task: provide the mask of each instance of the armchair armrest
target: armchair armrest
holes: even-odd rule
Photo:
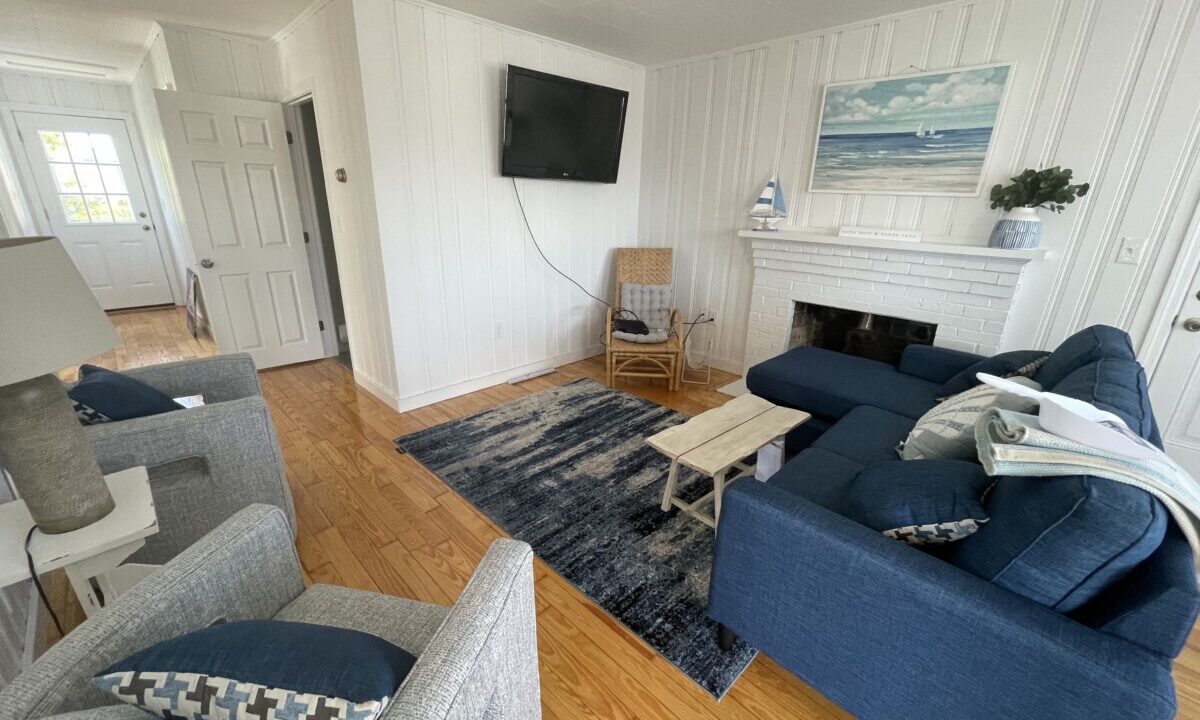
[[[0,694],[0,720],[34,720],[58,713],[110,705],[113,700],[90,684],[94,674],[116,661],[150,645],[204,627],[221,618],[234,620],[270,618],[303,592],[303,577],[286,518],[280,509],[260,505],[246,508],[60,640]]]
[[[854,714],[862,717],[949,716],[967,708],[980,717],[1047,717],[1060,716],[1172,718],[1175,706],[1168,659],[1116,637],[1093,629],[767,483],[744,479],[726,490],[716,546],[710,594],[710,615]]]
[[[532,551],[527,543],[503,538],[493,543],[444,622],[428,643],[383,716],[387,720],[423,720],[486,717],[502,720],[537,720],[541,711],[538,668]]]
[[[151,483],[160,529],[133,558],[137,562],[163,563],[240,510],[256,502],[281,507],[291,526],[295,527],[294,507],[281,452],[266,401],[259,395],[236,400],[123,421],[88,426],[83,429],[104,473],[145,465],[150,471]]]
[[[123,370],[123,374],[146,383],[172,397],[180,397],[203,394],[207,403],[217,403],[261,395],[261,387],[254,362],[249,354],[238,353]]]
[[[606,308],[605,329],[605,346],[607,347],[611,346],[612,332],[612,323],[614,316],[614,309],[610,306]]]
[[[976,354],[945,348],[926,345],[912,344],[904,349],[898,369],[903,373],[937,383],[944,383],[956,374],[985,357]]]

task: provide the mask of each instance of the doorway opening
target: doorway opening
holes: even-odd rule
[[[328,202],[327,190],[314,104],[311,95],[289,104],[287,115],[290,145],[298,190],[305,241],[326,357],[335,357],[347,367],[352,367],[346,322]]]

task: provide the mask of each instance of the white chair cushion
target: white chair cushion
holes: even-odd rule
[[[664,285],[644,284],[624,282],[621,287],[621,308],[632,312],[651,330],[669,330],[670,316],[673,300],[673,286],[668,284]],[[633,340],[637,342],[662,342],[665,338],[661,340]]]

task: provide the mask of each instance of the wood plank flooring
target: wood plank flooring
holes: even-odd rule
[[[604,382],[603,357],[578,362],[517,386],[501,385],[401,414],[355,385],[351,372],[333,359],[262,371],[262,380],[283,448],[298,514],[298,550],[308,579],[447,604],[455,599],[491,541],[505,533],[416,461],[393,450],[392,438],[473,413],[583,376]],[[540,561],[536,562],[538,633],[544,715],[549,719],[604,718],[728,720],[850,717],[766,656],[759,655],[720,704]],[[118,369],[213,354],[214,344],[187,335],[181,309],[171,308],[112,314],[123,344],[93,362]],[[677,393],[666,392],[661,381],[622,380],[621,388],[687,414],[695,414],[729,399],[714,390],[735,377],[715,371],[711,386],[686,385]],[[1181,717],[1200,717],[1200,645],[1195,634],[1175,668]],[[73,628],[83,617],[63,581],[51,584],[52,601]]]

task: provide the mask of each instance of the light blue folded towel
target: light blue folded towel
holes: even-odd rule
[[[1138,458],[1073,441],[1044,430],[1036,416],[995,408],[984,411],[977,422],[975,433],[979,458],[989,476],[1058,476],[1091,475],[1106,478],[1142,489],[1160,500],[1176,520],[1192,548],[1194,559],[1200,559],[1200,484],[1164,453],[1158,451],[1154,459]]]

